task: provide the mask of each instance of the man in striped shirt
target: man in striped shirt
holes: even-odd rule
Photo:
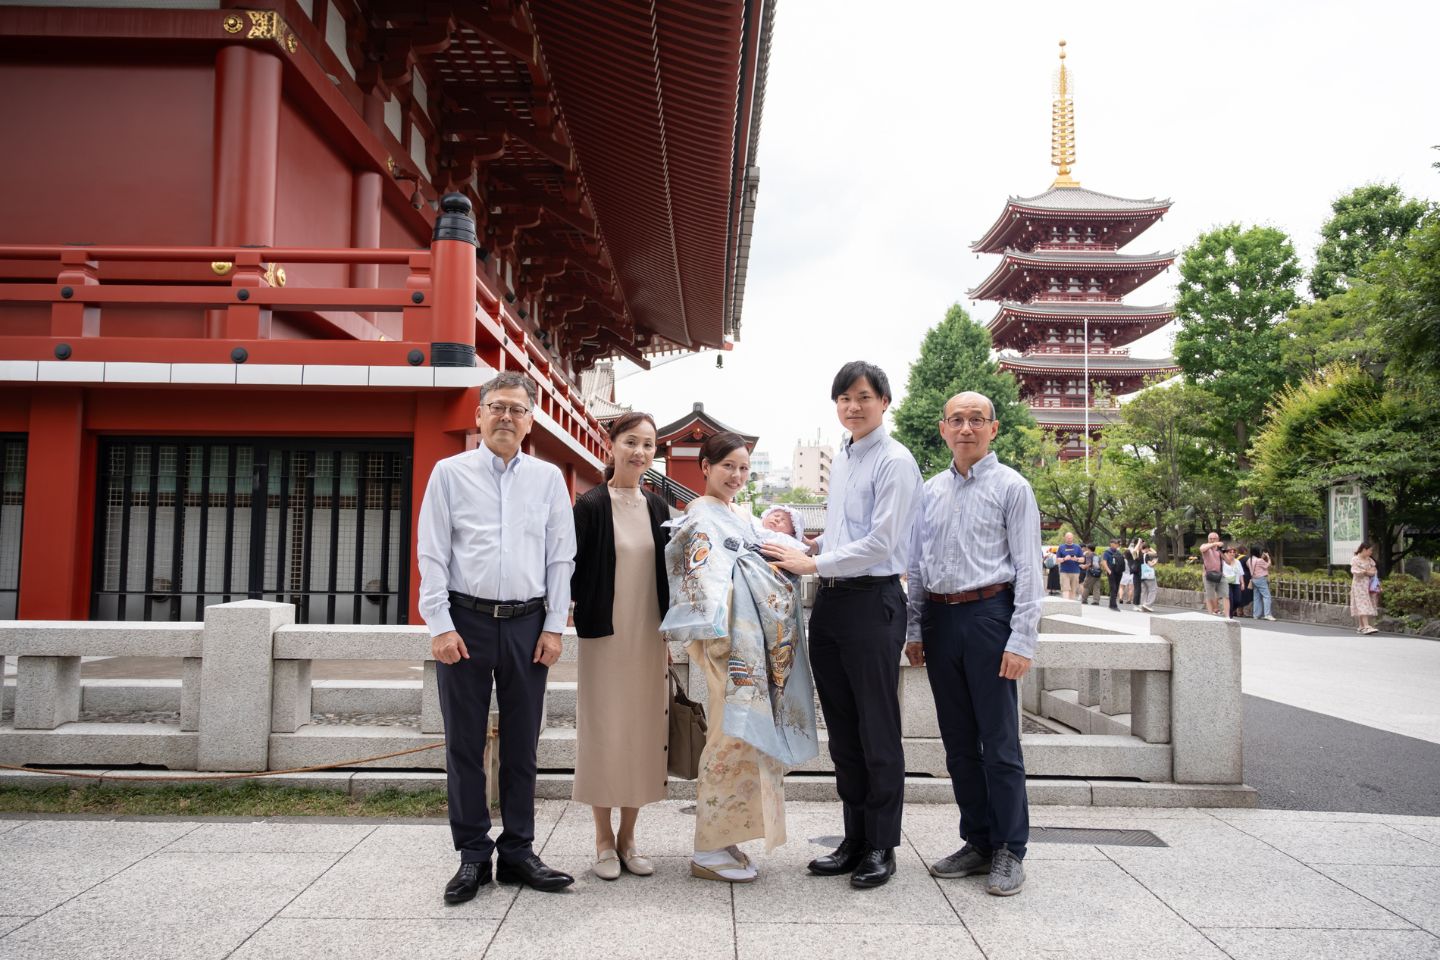
[[[1040,518],[1033,490],[1021,474],[999,462],[989,448],[999,429],[991,399],[968,391],[948,400],[938,427],[954,458],[950,467],[927,482],[914,526],[908,573],[909,612],[906,653],[911,665],[927,665],[950,778],[960,812],[962,849],[930,866],[933,876],[951,878],[987,872],[987,892],[1001,896],[1018,893],[1024,885],[1023,860],[1028,839],[1028,808],[1020,733],[1018,682],[1030,668],[1036,646],[1044,587],[1037,558],[1041,552]]]

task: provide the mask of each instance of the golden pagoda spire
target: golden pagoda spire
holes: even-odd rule
[[[1060,39],[1059,44],[1060,66],[1055,76],[1054,97],[1052,104],[1052,154],[1051,165],[1057,167],[1058,174],[1051,188],[1066,188],[1079,187],[1079,183],[1070,176],[1071,168],[1075,161],[1075,131],[1073,98],[1073,81],[1065,64],[1066,52],[1066,40]]]

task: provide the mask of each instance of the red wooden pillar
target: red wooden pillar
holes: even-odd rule
[[[99,285],[98,264],[82,249],[62,251],[60,270],[57,277],[57,284],[63,299],[53,304],[51,312],[51,335],[55,337],[92,337],[100,335],[100,307],[85,304],[83,300],[84,291],[75,289]],[[67,297],[64,292],[68,289],[71,294]]]
[[[418,531],[418,521],[425,490],[434,467],[440,460],[465,451],[467,427],[473,429],[478,392],[472,389],[447,395],[427,392],[416,397],[412,466],[412,530]],[[410,573],[409,624],[423,624],[418,605],[420,578],[416,548],[417,535],[412,532],[409,554]]]
[[[568,461],[564,463],[563,472],[568,494],[573,504],[576,497],[576,470],[573,462]]]
[[[364,169],[354,172],[352,190],[351,246],[362,249],[379,249],[381,237],[382,197],[383,180],[380,171]],[[384,129],[384,104],[373,92],[365,97],[362,110],[368,127],[377,134]],[[375,288],[379,286],[379,264],[351,264],[351,286],[358,288]]]
[[[278,154],[278,135],[282,72],[282,60],[261,47],[235,44],[223,46],[216,57],[212,241],[215,246],[274,247]],[[209,313],[209,336],[224,336],[223,314]]]
[[[22,619],[88,619],[89,565],[94,508],[94,464],[83,429],[84,393],[78,388],[66,389],[38,389],[31,398],[27,445],[24,514],[26,520],[22,537],[18,617]]]

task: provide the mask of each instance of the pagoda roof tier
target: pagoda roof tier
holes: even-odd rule
[[[1139,358],[1113,354],[1091,353],[1088,358],[1088,369],[1092,376],[1103,377],[1109,374],[1131,376],[1151,374],[1173,374],[1179,371],[1172,358]],[[1001,357],[999,361],[1001,368],[1024,374],[1069,373],[1085,371],[1087,358],[1081,353],[1056,353],[1052,354],[1035,354],[1018,357]]]
[[[1079,252],[1028,252],[1008,248],[994,271],[979,285],[966,293],[970,298],[978,300],[1002,300],[1026,302],[1043,291],[1033,275],[1072,276],[1077,268],[1092,276],[1103,276],[1107,279],[1106,288],[1100,293],[1117,301],[1169,267],[1175,259],[1175,252],[1134,255],[1103,251]]]
[[[1038,229],[1041,224],[1082,223],[1089,225],[1111,224],[1111,233],[1117,234],[1116,241],[1122,245],[1137,236],[1166,213],[1171,205],[1170,199],[1129,199],[1078,187],[1054,187],[1033,197],[1009,197],[1002,213],[981,239],[972,244],[972,251],[997,254],[1008,248],[1030,246],[1039,238]]]
[[[724,432],[735,433],[745,440],[748,449],[753,450],[759,435],[749,435],[720,421],[705,411],[703,402],[695,402],[691,411],[674,421],[659,427],[657,431],[657,455],[675,443],[702,443],[707,437]]]
[[[1040,326],[1030,330],[1031,321],[1069,326],[1066,321],[1088,322],[1093,326],[1124,329],[1126,339],[1111,341],[1118,344],[1127,342],[1163,326],[1174,317],[1169,306],[1133,306],[1111,301],[1077,301],[1063,302],[1033,301],[1029,303],[1004,302],[987,325],[996,346],[1022,349],[1042,333]]]

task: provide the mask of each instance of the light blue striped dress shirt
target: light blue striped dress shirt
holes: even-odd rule
[[[508,464],[482,443],[475,449],[439,461],[432,472],[422,501],[417,528],[417,553],[421,580],[419,610],[433,637],[454,629],[447,592],[452,591],[499,602],[522,601],[544,596],[547,605],[543,630],[563,633],[568,617],[576,544],[572,506],[562,473],[556,466],[518,452]]]
[[[953,465],[925,482],[923,500],[914,526],[908,576],[909,609],[906,639],[920,642],[920,619],[927,601],[926,592],[953,594],[1002,583],[1013,583],[1015,605],[1006,650],[1027,658],[1034,658],[1044,589],[1040,561],[1042,547],[1039,511],[1032,488],[1021,474],[999,462],[992,451],[972,466],[968,480]]]
[[[817,574],[824,577],[885,576],[906,572],[910,542],[910,531],[924,485],[911,451],[889,436],[882,425],[858,441],[848,442],[833,462],[826,512],[826,526],[820,541],[821,552],[816,559]]]

